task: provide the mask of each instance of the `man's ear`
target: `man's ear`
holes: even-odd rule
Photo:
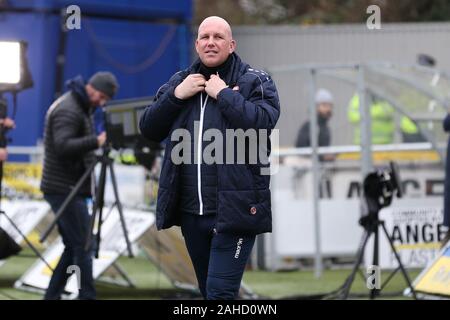
[[[234,52],[236,48],[236,42],[233,38],[230,42],[230,48],[229,52],[230,54]]]
[[[195,42],[195,47],[197,54],[199,54],[198,43],[199,42],[197,38]]]

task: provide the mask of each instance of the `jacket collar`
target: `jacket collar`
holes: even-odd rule
[[[236,53],[232,53],[224,63],[218,67],[214,68],[209,68],[203,65],[199,58],[192,64],[188,70],[190,74],[195,73],[200,73],[204,75],[208,79],[211,74],[219,73],[220,78],[224,80],[226,84],[231,87],[235,86],[240,76],[244,73],[247,68],[247,65],[243,63],[240,58]]]
[[[80,76],[74,77],[76,78],[71,79],[66,82],[66,85],[71,91],[74,95],[76,99],[79,103],[84,111],[87,113],[89,113],[91,109],[89,98],[86,91],[85,87],[85,83],[84,79]]]

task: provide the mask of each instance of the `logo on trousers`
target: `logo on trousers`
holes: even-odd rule
[[[236,252],[234,257],[236,258],[234,259],[238,259],[239,258],[240,250],[241,252],[241,247],[243,243],[243,238],[239,238],[238,242],[237,243],[237,247]]]

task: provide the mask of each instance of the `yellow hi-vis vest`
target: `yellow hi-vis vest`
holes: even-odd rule
[[[400,124],[401,130],[403,132],[407,134],[415,134],[419,133],[419,130],[415,123],[407,117],[406,116],[402,116]]]
[[[372,144],[388,144],[393,143],[395,126],[393,115],[394,115],[394,108],[388,103],[384,101],[374,101],[370,107],[370,113],[372,125],[371,131],[372,137]],[[359,107],[359,96],[355,93],[350,102],[348,112],[348,119],[355,126],[354,135],[354,143],[358,145],[361,143],[360,118],[361,119]]]

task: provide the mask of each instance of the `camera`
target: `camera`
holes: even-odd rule
[[[395,194],[400,198],[403,194],[402,190],[397,166],[394,162],[390,162],[390,170],[387,171],[379,170],[372,173],[368,174],[364,181],[364,185],[363,185],[365,197],[374,200],[380,209],[390,205]]]
[[[397,164],[390,162],[389,165],[389,170],[377,170],[367,175],[363,183],[364,196],[366,201],[367,209],[367,215],[363,216],[359,221],[360,225],[367,227],[374,221],[378,219],[378,214],[381,209],[390,205],[395,195],[399,198],[403,197],[403,192]]]
[[[139,164],[150,170],[151,170],[155,160],[161,152],[162,148],[160,144],[156,142],[148,140],[141,135],[139,129],[139,120],[146,107],[153,102],[153,97],[143,97],[141,98],[128,99],[111,101],[103,108],[105,115],[105,127],[109,143],[112,148],[116,150],[125,149],[132,149],[136,160]]]

